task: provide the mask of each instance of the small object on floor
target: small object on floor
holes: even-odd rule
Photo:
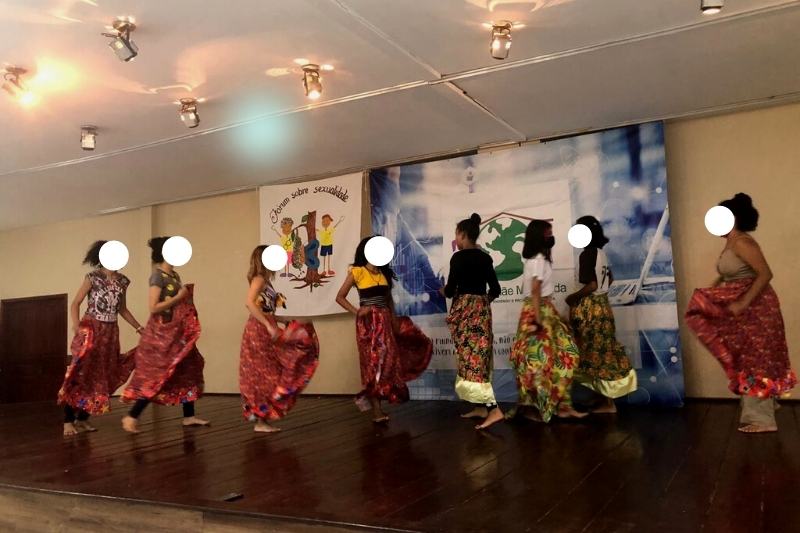
[[[211,422],[195,417],[186,417],[182,422],[183,426],[189,427],[194,426],[209,426]]]
[[[230,493],[224,496],[223,495],[222,501],[231,502],[240,500],[244,498],[244,495],[240,493]]]
[[[752,424],[749,424],[738,428],[738,431],[749,434],[770,433],[777,432],[777,426],[760,426]]]

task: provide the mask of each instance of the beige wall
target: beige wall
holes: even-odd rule
[[[183,280],[197,284],[196,302],[203,330],[199,347],[206,360],[205,378],[207,392],[238,392],[238,368],[239,344],[247,313],[244,304],[247,288],[246,276],[251,250],[259,243],[258,226],[258,193],[252,191],[199,200],[170,204],[105,216],[21,229],[0,233],[0,298],[6,299],[67,292],[71,301],[87,269],[81,263],[86,249],[95,239],[116,239],[126,243],[131,253],[130,264],[122,271],[133,281],[128,293],[129,308],[141,323],[147,320],[147,284],[151,268],[149,250],[145,243],[151,236],[179,234],[188,238],[194,247],[193,259],[179,270]],[[360,377],[353,321],[348,314],[314,319],[321,345],[320,366],[307,392],[352,393],[359,390]],[[127,324],[120,321],[121,343],[124,350],[134,346],[137,336]],[[69,339],[65,339],[66,354]]]
[[[79,264],[89,243],[98,238],[122,240],[128,244],[133,257],[125,272],[132,280],[128,305],[141,322],[146,319],[146,288],[150,269],[147,239],[152,235],[182,234],[194,245],[194,259],[179,271],[185,281],[197,283],[197,304],[203,329],[199,346],[206,359],[206,383],[208,392],[238,392],[238,345],[247,313],[243,304],[246,288],[245,277],[250,250],[258,243],[258,194],[252,191],[0,233],[0,298],[11,298],[68,292],[72,298],[86,269]],[[789,312],[800,305],[800,285],[794,280],[794,265],[800,264],[800,249],[792,245],[800,240],[800,228],[792,209],[800,194],[800,148],[800,104],[702,119],[684,120],[666,125],[668,175],[679,307],[681,314],[694,287],[707,285],[715,277],[714,264],[723,242],[708,235],[703,228],[703,215],[709,207],[741,190],[751,194],[762,213],[762,226],[756,234],[775,273],[774,285],[782,300],[794,366],[800,369],[800,322]],[[360,380],[352,317],[340,315],[314,319],[321,343],[321,364],[308,390],[320,393],[351,393],[358,390]],[[729,396],[723,375],[714,359],[682,328],[687,395],[705,397]],[[132,346],[136,336],[128,326],[121,325],[123,349]],[[363,227],[368,224],[368,195],[365,195]]]
[[[703,218],[707,209],[738,192],[750,193],[761,214],[760,227],[753,235],[759,242],[774,273],[773,285],[780,297],[786,325],[790,354],[795,369],[800,370],[800,323],[795,314],[800,304],[800,287],[796,269],[800,262],[800,224],[797,217],[797,205],[800,200],[800,105],[789,105],[702,119],[687,120],[669,124],[666,130],[666,143],[675,271],[678,282],[679,311],[682,315],[693,289],[710,284],[716,276],[715,262],[725,243],[704,231]],[[687,395],[698,397],[729,397],[726,381],[717,363],[686,328],[681,327]]]

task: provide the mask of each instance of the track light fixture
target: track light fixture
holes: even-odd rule
[[[35,95],[24,86],[21,77],[27,73],[26,69],[14,66],[6,66],[3,72],[3,81],[2,88],[23,105],[31,105],[35,100]]]
[[[133,17],[119,17],[111,24],[116,33],[103,33],[102,35],[113,39],[109,43],[109,47],[113,50],[119,59],[124,62],[128,62],[134,59],[138,54],[138,48],[135,43],[131,40],[130,34],[137,28]]]
[[[492,23],[490,51],[491,55],[494,59],[503,60],[508,57],[512,40],[511,36],[512,22],[508,21],[500,21]]]
[[[320,74],[320,69],[319,65],[313,64],[307,64],[302,67],[303,73],[303,83],[306,96],[312,100],[316,100],[320,98],[323,90]]]
[[[81,126],[81,149],[88,151],[93,151],[96,147],[97,127],[89,125]]]
[[[724,4],[724,0],[701,0],[701,12],[705,15],[712,15],[717,14],[721,12]]]
[[[188,128],[194,128],[198,126],[200,122],[200,118],[197,109],[197,100],[194,98],[180,98],[180,117],[184,124]]]

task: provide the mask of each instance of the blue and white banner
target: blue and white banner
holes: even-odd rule
[[[508,357],[522,302],[522,248],[526,226],[532,218],[551,220],[557,241],[554,253],[557,307],[566,316],[565,296],[577,289],[577,257],[580,251],[571,248],[565,235],[578,216],[593,215],[602,222],[610,242],[605,248],[616,280],[609,293],[615,313],[619,340],[623,342],[639,375],[640,390],[628,397],[628,402],[667,405],[682,405],[683,383],[671,247],[663,131],[661,123],[652,123],[497,152],[372,171],[370,179],[373,230],[394,240],[397,250],[394,265],[400,278],[394,295],[398,312],[409,316],[433,338],[435,351],[430,370],[411,387],[414,398],[454,398],[455,356],[445,318],[448,303],[437,293],[447,275],[456,223],[476,211],[483,219],[479,245],[492,255],[504,293],[493,305],[495,344],[495,386],[499,399],[509,401],[517,397]]]

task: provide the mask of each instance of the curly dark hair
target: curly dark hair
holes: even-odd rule
[[[750,232],[757,229],[759,218],[759,213],[755,208],[751,197],[744,193],[737,193],[733,198],[723,201],[719,205],[728,208],[733,214],[735,218],[735,227],[739,230],[745,232]]]
[[[163,246],[166,241],[171,237],[168,236],[163,236],[159,237],[153,237],[148,241],[148,245],[151,249],[151,259],[154,264],[163,263],[165,260],[162,253]]]
[[[368,241],[372,238],[379,235],[373,235],[363,239],[358,245],[355,252],[354,260],[351,266],[360,267],[364,267],[369,264],[365,254],[365,248]],[[389,264],[377,268],[383,273],[383,274],[386,279],[390,290],[393,286],[393,281],[397,280],[397,276]]]
[[[97,240],[91,245],[86,254],[82,264],[89,265],[94,268],[101,266],[100,258],[99,256],[100,250],[105,243],[109,242],[105,240]]]

